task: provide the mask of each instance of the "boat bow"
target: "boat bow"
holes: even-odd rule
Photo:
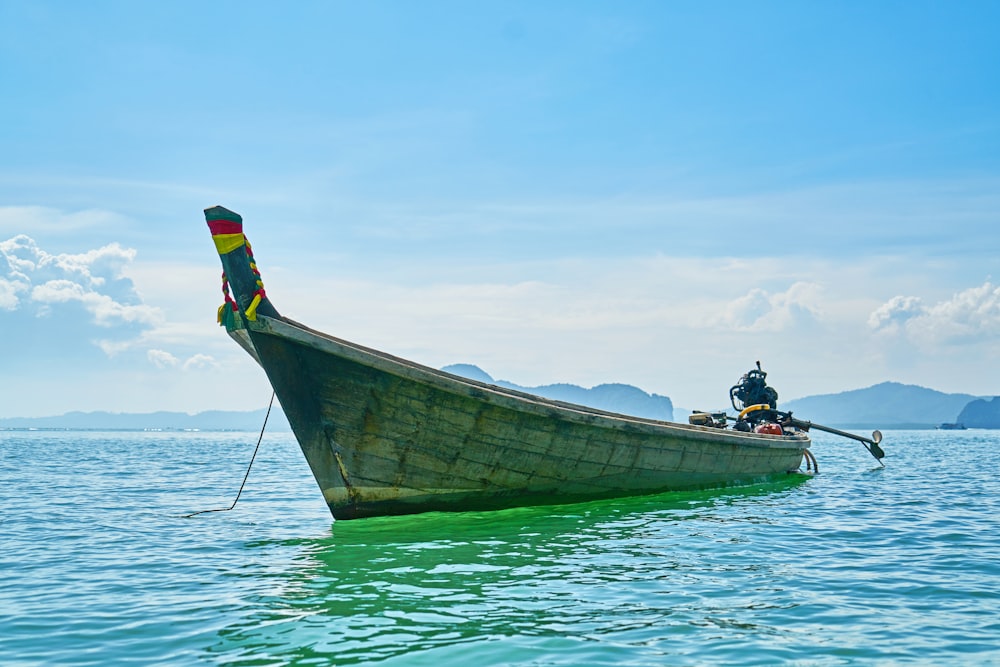
[[[204,212],[222,262],[224,302],[218,319],[265,370],[333,516],[338,519],[439,510],[489,509],[752,483],[797,471],[810,442],[805,432],[772,435],[644,419],[561,402],[460,377],[325,334],[281,316],[269,301],[239,215],[218,205]]]

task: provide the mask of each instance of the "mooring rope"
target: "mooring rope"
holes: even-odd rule
[[[237,503],[241,495],[250,473],[252,466],[261,444],[268,418],[272,408],[275,395],[273,391],[262,427],[259,438],[242,482],[236,497],[231,506],[227,508],[218,508],[198,511],[190,514],[184,515],[183,518],[190,518],[197,515],[207,513],[229,511],[233,509]]]

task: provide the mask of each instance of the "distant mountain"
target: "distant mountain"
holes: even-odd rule
[[[192,415],[181,412],[125,413],[97,412],[72,412],[57,416],[30,418],[12,418],[0,419],[0,429],[25,429],[29,428],[48,429],[113,430],[236,430],[259,431],[263,425],[266,409],[251,411],[207,411]],[[267,431],[289,431],[290,427],[280,407],[275,405],[268,419]]]
[[[969,402],[978,398],[967,394],[948,394],[915,385],[908,385],[892,382],[885,382],[867,388],[832,394],[810,396],[785,402],[779,402],[779,409],[793,411],[798,418],[813,421],[819,424],[861,427],[904,427],[919,428],[934,427],[942,423],[958,421],[957,416]]]
[[[250,411],[208,411],[195,414],[162,411],[149,413],[74,412],[56,416],[29,418],[0,418],[0,429],[137,430],[220,430],[259,431],[263,423],[266,409]],[[540,387],[524,387],[508,382],[495,380],[475,365],[459,364],[441,369],[456,375],[554,399],[618,413],[669,421],[673,419],[673,405],[668,397],[647,393],[633,386],[622,384],[605,384],[589,389],[569,384],[557,384]],[[290,426],[279,406],[274,405],[266,427],[268,431],[290,431]]]
[[[933,428],[942,423],[958,422],[972,428],[1000,428],[1000,397],[985,399],[967,394],[948,394],[919,386],[885,382],[871,387],[834,394],[816,395],[779,403],[779,409],[793,411],[798,418],[830,426],[885,428]],[[193,414],[163,411],[148,413],[74,412],[58,416],[31,418],[0,418],[0,429],[173,430],[217,430],[260,431],[266,410],[251,411],[209,411]],[[570,384],[556,384],[534,387],[526,387],[502,380],[498,381],[476,366],[468,364],[455,364],[441,369],[456,375],[553,399],[623,414],[669,421],[673,419],[674,407],[669,397],[649,393],[630,385],[616,383],[599,385],[589,389]],[[268,420],[267,431],[290,431],[287,418],[276,404]]]
[[[990,400],[980,399],[969,402],[961,411],[955,421],[964,425],[969,428],[986,428],[995,429],[1000,428],[1000,397],[994,397]]]
[[[441,370],[458,376],[477,381],[496,385],[496,381],[488,374],[477,366],[470,364],[453,364],[442,368]]]
[[[469,364],[457,364],[443,367],[441,370],[463,377],[552,399],[591,407],[616,413],[667,421],[673,420],[673,405],[669,397],[648,393],[631,385],[611,383],[599,385],[589,389],[570,384],[556,384],[533,387],[527,387],[501,380],[495,380],[488,374],[477,366]]]

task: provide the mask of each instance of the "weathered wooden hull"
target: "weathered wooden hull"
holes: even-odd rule
[[[565,404],[469,380],[407,362],[324,335],[287,320],[262,318],[248,327],[250,337],[334,517],[342,519],[437,510],[470,510],[720,486],[758,481],[797,469],[809,442],[805,435],[777,437],[638,419]]]
[[[240,306],[240,322],[229,331],[263,366],[334,518],[343,519],[433,511],[476,510],[714,487],[761,481],[797,470],[810,441],[804,433],[782,436],[762,435],[630,417],[555,401],[448,374],[317,332],[279,315],[267,301],[253,319],[244,316],[252,289],[240,266],[238,249],[222,255]]]

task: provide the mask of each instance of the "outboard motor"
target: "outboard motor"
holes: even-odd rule
[[[740,414],[740,418],[735,427],[738,430],[751,430],[756,423],[767,421],[773,421],[776,416],[773,412],[777,407],[778,392],[766,384],[766,372],[762,371],[760,361],[756,361],[757,368],[749,371],[741,377],[740,381],[730,389],[730,396],[732,405]],[[749,412],[745,409],[756,406],[758,409]]]
[[[732,429],[738,431],[774,435],[786,435],[790,432],[807,432],[814,429],[853,439],[862,443],[870,454],[884,467],[881,461],[885,456],[885,452],[880,446],[883,436],[880,430],[874,430],[871,438],[861,436],[793,417],[791,412],[777,410],[778,392],[766,384],[766,374],[761,368],[761,364],[757,360],[756,369],[752,369],[741,377],[740,381],[730,389],[731,404],[740,413]],[[693,424],[702,424],[701,419],[715,417],[706,413],[697,413],[688,420]],[[807,448],[804,455],[811,458],[815,467],[815,459]],[[725,427],[725,421],[720,424],[706,424]]]

